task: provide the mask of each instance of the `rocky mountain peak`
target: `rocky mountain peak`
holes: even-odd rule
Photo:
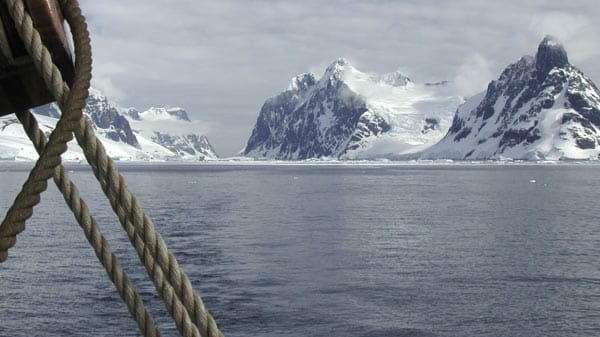
[[[409,83],[412,83],[412,80],[410,78],[399,71],[395,71],[395,72],[385,74],[375,78],[377,80],[388,85],[398,87],[405,86]]]
[[[100,101],[104,101],[107,100],[106,96],[99,90],[93,87],[90,87],[88,90],[88,98]]]
[[[293,78],[290,84],[287,89],[289,91],[303,91],[313,86],[317,81],[316,76],[312,73],[305,73],[297,76]]]
[[[353,68],[349,61],[342,56],[331,63],[326,69],[323,78],[328,78],[330,81],[335,80],[341,80],[343,75],[346,70]]]
[[[490,159],[506,158],[536,160],[579,159],[600,158],[600,92],[594,83],[574,66],[570,64],[564,47],[554,38],[548,36],[539,44],[536,57],[524,57],[504,70],[498,80],[489,83],[487,90],[471,98],[459,107],[452,124],[444,139],[426,151],[425,158],[480,159]]]
[[[189,122],[191,121],[188,115],[186,110],[180,107],[172,107],[174,108],[169,108],[166,110],[169,115],[174,117],[178,120]]]
[[[328,68],[340,67],[351,66],[350,62],[347,59],[343,57],[340,57],[338,58],[332,62]]]
[[[413,84],[409,78],[398,71],[382,75],[362,72],[354,67],[344,58],[339,58],[329,65],[320,79],[309,73],[302,74],[294,78],[287,90],[266,100],[261,109],[253,131],[242,154],[250,157],[291,160],[302,160],[310,158],[340,158],[347,159],[382,158],[393,152],[412,151],[439,140],[443,135],[443,131],[450,124],[453,112],[462,100],[437,93],[435,87]],[[428,97],[426,101],[420,97]]]
[[[536,56],[536,68],[538,72],[538,79],[543,80],[550,71],[554,68],[561,68],[567,66],[569,63],[567,52],[559,41],[555,38],[551,36],[546,36],[539,45]]]

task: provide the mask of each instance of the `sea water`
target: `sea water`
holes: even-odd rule
[[[395,164],[330,165],[155,165],[121,165],[122,173],[198,290],[226,336],[346,337],[451,336],[600,336],[600,165],[409,165]],[[138,330],[55,187],[50,186],[6,262],[0,265],[0,336],[138,336]],[[160,301],[90,171],[82,165],[70,165],[70,174],[166,336],[178,335]],[[0,163],[0,210],[4,215],[25,179],[31,164]]]

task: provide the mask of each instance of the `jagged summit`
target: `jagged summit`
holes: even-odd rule
[[[547,35],[539,45],[535,59],[536,59],[536,68],[538,72],[537,77],[539,81],[545,79],[548,74],[552,69],[564,67],[569,64],[567,53],[561,43],[555,38],[549,35]]]
[[[562,45],[554,38],[547,36],[539,45],[536,57],[526,56],[506,68],[498,79],[490,82],[486,91],[472,97],[459,107],[447,135],[438,143],[425,151],[423,158],[474,159],[495,159],[506,158],[531,160],[586,159],[600,159],[600,92],[594,83],[581,71],[569,63],[567,53]]]
[[[303,91],[312,86],[317,82],[316,76],[312,73],[304,73],[292,78],[292,80],[287,89],[287,91]]]
[[[156,121],[160,120],[164,121],[175,120],[190,122],[191,121],[185,109],[178,107],[151,107],[145,111],[141,112],[134,110],[130,109],[125,111],[130,117],[136,120],[145,120],[147,121],[152,120]]]
[[[352,66],[349,60],[344,57],[340,57],[338,58],[332,62],[328,68],[328,69],[331,68],[339,67]]]
[[[413,83],[411,79],[407,76],[402,73],[398,70],[393,72],[385,74],[379,76],[375,75],[372,76],[374,80],[379,81],[382,83],[392,86],[397,87],[405,86],[409,84],[409,83]]]
[[[96,132],[108,150],[110,156],[120,160],[181,160],[192,161],[218,158],[207,138],[198,131],[204,128],[201,123],[192,121],[189,117],[185,109],[178,107],[166,107],[152,108],[142,111],[133,108],[124,108],[109,100],[101,91],[90,87],[85,113],[93,123]],[[34,109],[34,113],[51,118],[43,120],[45,131],[53,129],[56,122],[51,119],[61,117],[56,102]],[[29,150],[10,151],[11,156],[30,158],[36,154],[34,150],[31,155]],[[82,158],[80,154],[75,152],[67,155],[68,159]],[[7,124],[3,121],[0,121],[0,127]],[[0,152],[0,158],[7,157]],[[0,129],[0,139],[4,136]]]
[[[326,69],[323,78],[327,78],[331,81],[342,80],[347,72],[355,69],[348,60],[342,57],[340,57],[332,62]]]
[[[97,99],[102,100],[106,99],[106,96],[99,90],[93,87],[90,87],[88,90],[89,97],[93,97]]]
[[[438,87],[415,84],[399,71],[381,75],[363,72],[357,69],[345,58],[337,58],[327,68],[320,79],[311,73],[304,73],[293,78],[287,89],[276,96],[267,99],[262,107],[253,130],[243,154],[252,157],[275,159],[340,158],[359,159],[384,157],[391,153],[415,151],[440,139],[451,122],[453,112],[463,100],[438,92]]]

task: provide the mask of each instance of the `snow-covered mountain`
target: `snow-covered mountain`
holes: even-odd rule
[[[202,126],[191,121],[186,111],[181,108],[151,108],[142,112],[130,108],[124,111],[135,134],[144,139],[147,139],[169,150],[175,157],[170,159],[189,160],[195,160],[214,159],[219,158],[206,136],[194,131],[201,129]]]
[[[526,56],[506,68],[497,80],[492,81],[488,86],[487,90],[471,98],[459,107],[447,135],[440,142],[424,152],[423,158],[473,159],[499,159],[503,158],[524,159],[581,159],[598,158],[600,151],[600,92],[594,83],[578,69],[569,63],[567,54],[562,45],[553,38],[548,36],[539,44],[536,57]]]
[[[252,157],[274,159],[338,158],[349,159],[377,158],[404,153],[415,152],[433,144],[443,137],[451,122],[453,113],[462,100],[458,97],[450,95],[445,81],[434,84],[416,84],[399,72],[382,75],[361,72],[344,59],[338,59],[331,64],[319,80],[313,73],[302,74],[294,78],[286,90],[274,97],[268,99],[263,106],[243,154]]]
[[[153,108],[140,112],[133,108],[125,109],[111,102],[98,90],[91,89],[85,112],[93,123],[97,135],[105,146],[109,156],[119,160],[146,161],[151,160],[193,160],[216,159],[217,155],[206,137],[198,133],[202,126],[190,120],[185,110],[178,108]],[[0,160],[35,160],[37,155],[16,117],[9,115],[0,118]],[[56,105],[52,103],[35,109],[41,129],[48,134],[53,130],[60,113]],[[63,159],[69,161],[80,160],[84,158],[81,150],[74,141],[69,146],[69,150],[63,155]]]

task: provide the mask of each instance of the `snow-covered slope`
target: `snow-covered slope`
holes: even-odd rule
[[[115,159],[129,161],[200,160],[217,158],[215,152],[207,138],[196,131],[203,129],[200,124],[191,122],[185,110],[178,108],[152,108],[141,113],[132,108],[124,109],[111,102],[98,90],[90,89],[90,94],[85,112],[94,125],[96,133],[106,148],[108,155]],[[0,160],[37,160],[37,155],[16,117],[9,115],[0,118]],[[60,113],[55,103],[34,109],[42,130],[48,134],[54,129]],[[69,150],[63,155],[63,159],[69,161],[76,161],[85,159],[81,150],[74,141],[69,144]]]
[[[180,108],[152,108],[140,113],[133,109],[124,110],[134,131],[138,138],[143,138],[145,142],[149,139],[153,144],[146,144],[141,146],[148,148],[157,144],[169,150],[175,156],[170,159],[175,160],[193,160],[216,159],[217,155],[207,137],[197,132],[203,128],[199,123],[192,122],[184,109]],[[160,148],[153,151],[160,152]]]
[[[16,160],[23,161],[36,160],[38,156],[31,142],[26,136],[20,123],[14,115],[0,117],[0,160]],[[117,160],[149,160],[150,158],[146,152],[119,141],[114,141],[98,133],[98,135],[107,151],[108,155]],[[67,152],[62,155],[63,160],[68,161],[80,161],[85,159],[82,151],[75,141],[71,141]],[[52,117],[36,114],[36,118],[43,132],[49,135],[56,125],[57,119]]]
[[[593,82],[578,69],[569,63],[568,56],[562,45],[551,37],[547,37],[539,44],[536,57],[526,56],[505,69],[499,79],[491,82],[486,91],[473,97],[459,107],[447,135],[437,144],[424,152],[423,158],[474,159],[499,159],[503,158],[524,159],[582,159],[597,158],[600,151],[600,92]]]
[[[344,59],[338,59],[330,65],[319,80],[312,72],[294,77],[286,90],[264,102],[251,136],[244,151],[246,156],[274,159],[302,159],[327,157],[332,158],[355,159],[377,158],[405,153],[412,153],[429,146],[441,139],[450,125],[453,113],[462,100],[450,94],[445,82],[423,85],[415,84],[407,77],[398,72],[382,75],[378,75],[361,72]]]

